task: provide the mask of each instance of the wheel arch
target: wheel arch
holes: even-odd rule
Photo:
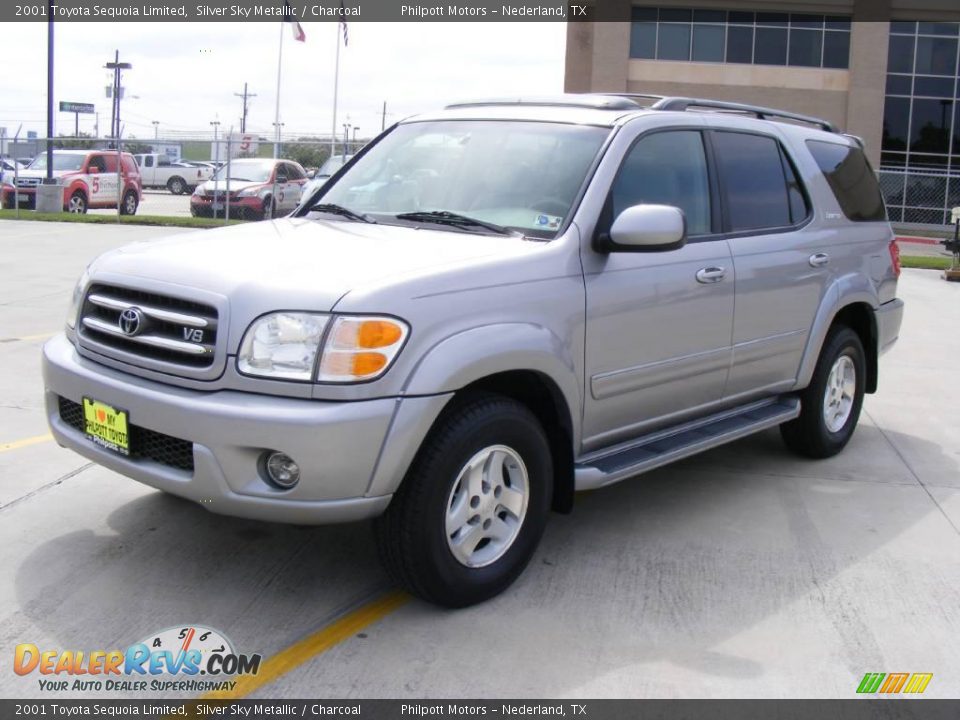
[[[867,293],[857,293],[844,296],[841,305],[839,289],[835,286],[826,296],[818,312],[809,335],[800,368],[796,385],[797,389],[805,388],[811,381],[822,348],[831,329],[838,325],[844,325],[856,332],[863,346],[867,368],[867,375],[865,386],[865,393],[874,393],[878,386],[878,331],[875,313],[876,297]]]

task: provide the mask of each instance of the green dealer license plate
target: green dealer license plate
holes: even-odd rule
[[[103,447],[123,455],[129,455],[128,415],[127,411],[119,410],[99,401],[84,397],[83,405],[86,435],[94,442]]]

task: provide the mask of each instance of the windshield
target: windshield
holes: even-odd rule
[[[74,171],[82,169],[86,155],[54,153],[52,170],[57,171]],[[32,170],[46,170],[47,166],[47,158],[46,154],[41,154],[34,159],[28,167]]]
[[[328,176],[332,175],[343,166],[346,162],[352,158],[352,155],[342,156],[344,155],[336,155],[326,160],[317,172],[317,175]]]
[[[273,167],[273,163],[269,162],[249,160],[238,160],[230,162],[229,171],[229,180],[259,182],[268,182],[271,177]],[[227,166],[223,165],[214,175],[213,180],[225,180],[227,176]]]
[[[505,121],[435,121],[401,125],[375,145],[315,201],[340,206],[383,223],[411,224],[435,227],[420,220],[396,218],[407,213],[446,211],[518,231],[526,235],[547,239],[554,237],[566,218],[589,169],[610,129],[606,128],[537,122]]]

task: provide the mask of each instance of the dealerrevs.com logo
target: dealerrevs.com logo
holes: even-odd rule
[[[165,629],[129,646],[124,650],[44,650],[31,643],[22,643],[15,647],[13,670],[20,676],[39,675],[38,682],[40,691],[142,692],[147,690],[166,692],[204,692],[233,690],[236,684],[235,676],[257,674],[262,658],[260,654],[240,654],[235,651],[231,642],[222,632],[200,625],[187,625]]]
[[[933,676],[933,673],[866,673],[857,689],[857,694],[921,694],[925,691]]]

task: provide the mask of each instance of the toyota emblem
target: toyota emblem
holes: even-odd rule
[[[138,334],[141,330],[143,318],[143,312],[138,308],[132,307],[124,310],[119,317],[118,324],[121,331],[127,336],[132,337]]]

